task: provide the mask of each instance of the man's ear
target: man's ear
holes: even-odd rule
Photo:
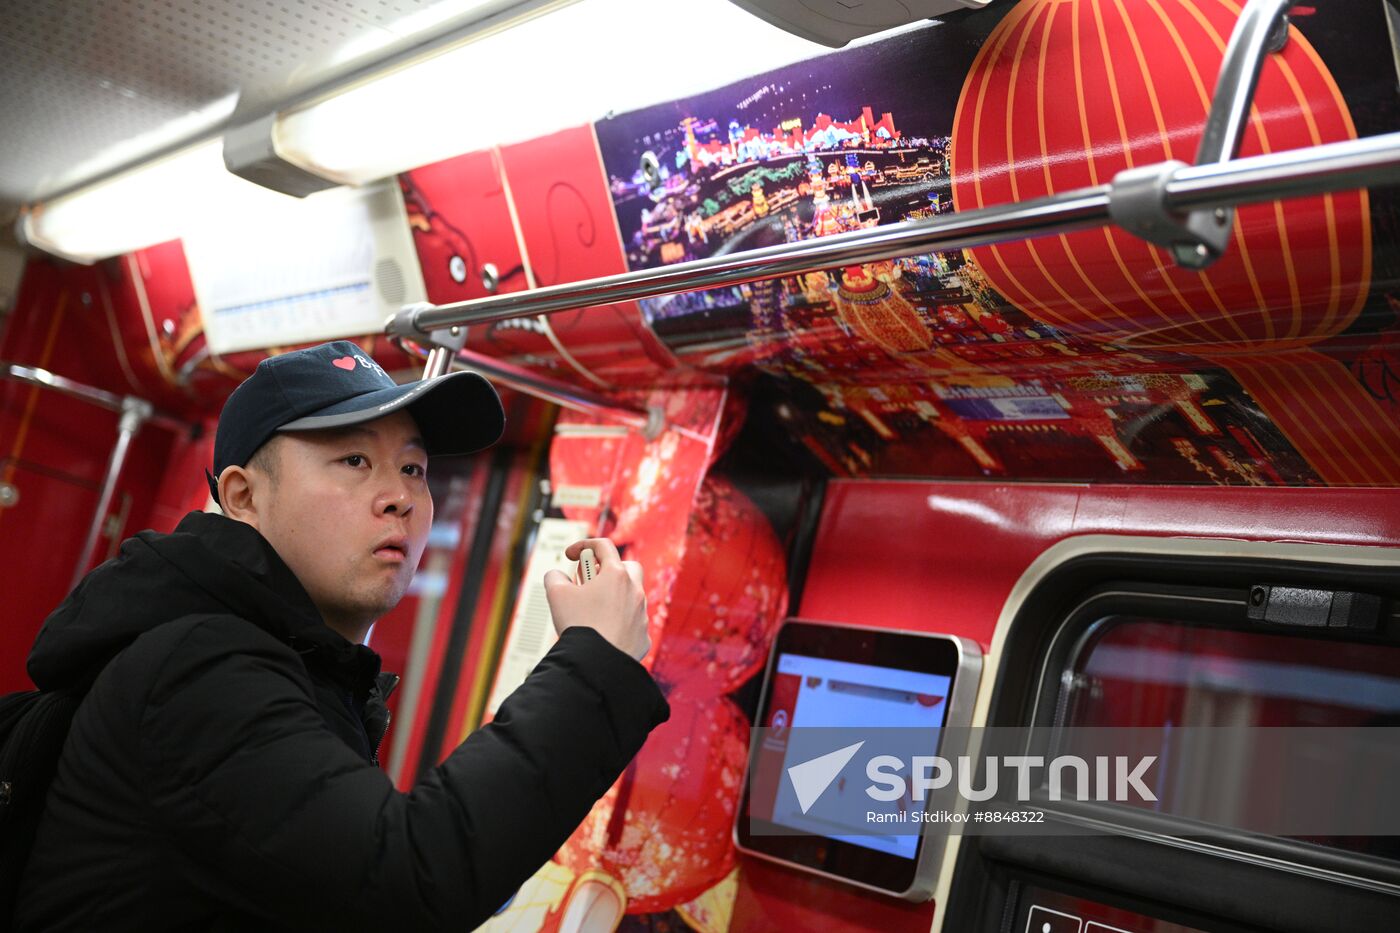
[[[225,468],[218,477],[219,501],[224,514],[228,517],[251,525],[255,528],[259,527],[258,503],[259,483],[260,478],[242,466],[232,465]]]

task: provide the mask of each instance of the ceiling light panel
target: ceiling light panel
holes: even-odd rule
[[[289,94],[314,86],[351,59],[368,56],[482,6],[482,0],[179,0],[30,0],[6,4],[0,20],[0,161],[0,204],[38,201],[161,150],[219,130],[239,103],[269,111]]]
[[[318,174],[348,182],[365,182],[466,152],[532,138],[619,112],[683,97],[829,51],[825,46],[788,34],[724,0],[583,0],[486,36],[282,116],[277,127],[277,145],[283,156]]]

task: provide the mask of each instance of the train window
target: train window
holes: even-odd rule
[[[1276,728],[1400,726],[1400,646],[1331,640],[1189,624],[1180,620],[1113,614],[1091,624],[1068,665],[1056,719],[1061,726],[1219,729],[1220,740],[1191,744],[1193,760],[1176,763],[1177,779],[1166,783],[1154,808],[1169,814],[1183,807],[1201,809],[1187,798],[1209,793],[1211,821],[1230,826],[1270,817],[1260,809],[1285,806],[1288,796],[1251,793],[1250,788],[1276,786],[1287,779],[1265,745]],[[1315,808],[1379,808],[1393,791],[1381,783],[1375,762],[1352,760],[1346,801],[1313,800]],[[1391,859],[1400,856],[1395,839],[1383,836],[1289,837]],[[1221,788],[1219,775],[1230,775],[1229,788]]]
[[[1130,616],[1110,616],[1094,625],[1069,666],[1059,724],[1078,726],[1246,726],[1289,727],[1400,724],[1400,646],[1314,639],[1266,632],[1219,629],[1172,620]]]
[[[1334,928],[1338,915],[1355,921],[1354,929],[1393,929],[1396,892],[1400,892],[1400,837],[1373,835],[1304,836],[1289,833],[1306,826],[1363,827],[1382,800],[1394,799],[1381,777],[1393,771],[1385,741],[1400,722],[1400,590],[1386,568],[1263,559],[1105,553],[1075,557],[1046,574],[1024,595],[1005,640],[986,722],[1011,734],[1034,725],[1035,754],[1083,754],[1110,729],[1160,737],[1164,764],[1151,776],[1159,801],[1048,803],[1049,820],[1093,831],[1050,835],[995,834],[962,838],[944,928],[990,931],[1126,930],[1135,933],[1232,932],[1265,929],[1304,931]],[[1324,771],[1348,789],[1307,796],[1309,821],[1262,818],[1292,781],[1254,748],[1271,729],[1292,752],[1311,752],[1301,733],[1348,738],[1376,729],[1384,758],[1327,759]],[[1258,618],[1251,595],[1261,582],[1328,595],[1365,593],[1372,611],[1362,624],[1311,626]],[[1348,822],[1310,818],[1346,810]],[[1244,741],[1211,743],[1212,732]]]

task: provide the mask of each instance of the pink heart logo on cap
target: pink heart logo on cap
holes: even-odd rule
[[[347,371],[353,370],[356,366],[356,362],[354,358],[350,356],[345,357],[332,360],[333,365]]]

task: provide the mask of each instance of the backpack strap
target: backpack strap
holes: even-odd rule
[[[86,689],[67,689],[55,691],[27,691],[0,696],[0,928],[10,928],[15,907],[20,878],[29,858],[47,795],[75,713],[86,695]]]

